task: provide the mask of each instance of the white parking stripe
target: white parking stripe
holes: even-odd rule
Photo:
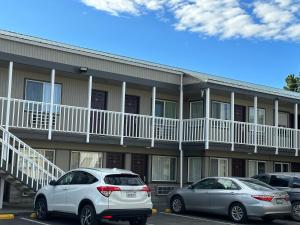
[[[237,224],[225,222],[214,220],[210,220],[205,218],[199,217],[195,217],[191,216],[181,215],[169,213],[160,212],[161,214],[168,215],[172,216],[185,218],[190,219],[196,220],[204,222],[210,222],[222,224],[229,225],[235,225]]]
[[[49,224],[41,222],[34,220],[33,220],[26,218],[20,218],[20,219],[34,223],[40,224],[43,225],[52,225],[50,224]]]

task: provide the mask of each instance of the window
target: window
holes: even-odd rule
[[[261,191],[265,191],[276,190],[273,188],[269,185],[262,182],[258,180],[253,179],[241,178],[243,179],[239,179],[242,183],[246,185],[250,188],[254,190]]]
[[[105,176],[104,181],[105,183],[110,185],[125,186],[139,186],[144,185],[144,183],[140,177],[136,175],[128,174],[112,174],[114,175],[109,175]]]
[[[265,109],[261,108],[257,108],[257,123],[260,124],[265,124]],[[249,121],[250,123],[254,123],[254,107],[249,107]]]
[[[156,100],[155,105],[155,116],[157,117],[172,118],[176,118],[176,102],[170,101],[160,100]]]
[[[217,158],[211,158],[210,161],[210,175],[213,176],[221,176],[225,177],[228,176],[228,161],[227,159]]]
[[[188,160],[188,182],[195,182],[200,180],[201,178],[201,157],[189,157]]]
[[[96,168],[101,168],[102,166],[102,161],[103,157],[102,153],[98,152],[71,152],[71,162],[70,169],[73,169],[81,167]]]
[[[252,177],[259,174],[264,174],[266,171],[266,162],[263,161],[249,160],[249,177]]]
[[[289,172],[289,163],[275,162],[274,165],[274,171],[277,172]]]
[[[212,101],[212,118],[220,119],[225,120],[230,120],[231,112],[230,114],[231,109],[229,108],[231,108],[229,103],[225,103],[221,102]]]
[[[193,189],[213,189],[214,186],[216,182],[216,179],[212,178],[208,178],[206,179],[205,179],[193,185]]]
[[[279,127],[283,127],[287,128],[289,125],[289,113],[283,112],[278,112],[278,125]]]
[[[270,185],[276,187],[289,187],[289,185],[291,177],[282,175],[272,175],[270,179]]]
[[[42,155],[47,159],[53,163],[55,162],[55,150],[40,149],[36,151],[38,152]]]
[[[38,81],[30,80],[26,80],[25,87],[25,100],[36,101],[41,102],[50,103],[51,99],[51,83],[47,82]],[[55,84],[54,87],[54,104],[61,104],[61,84]]]
[[[74,177],[73,177],[71,185],[72,184],[76,185],[85,184],[92,184],[98,181],[99,180],[92,175],[86,172],[80,171],[75,171],[74,173]]]
[[[163,156],[153,156],[152,159],[152,181],[176,181],[176,161],[177,161],[175,157]]]
[[[74,172],[70,172],[66,174],[64,176],[58,180],[57,185],[70,185],[72,182],[74,176]]]
[[[190,116],[191,120],[193,118],[203,118],[204,116],[204,108],[203,101],[193,101],[191,102],[190,103]]]
[[[237,190],[240,189],[237,184],[235,184],[232,180],[220,178],[221,179],[216,179],[216,182],[214,186],[214,189],[233,190]]]

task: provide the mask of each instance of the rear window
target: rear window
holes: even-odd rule
[[[276,187],[289,187],[289,183],[291,179],[291,177],[282,175],[272,175],[270,181],[270,185]]]
[[[139,186],[144,185],[144,183],[141,178],[137,175],[127,174],[112,174],[114,175],[109,175],[105,176],[104,181],[105,183],[110,185],[125,186]]]
[[[276,189],[258,180],[252,179],[240,179],[241,182],[250,188],[254,190],[261,191],[263,191],[276,190]]]

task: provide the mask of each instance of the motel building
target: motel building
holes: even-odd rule
[[[183,186],[208,176],[233,176],[246,177],[267,172],[300,172],[300,160],[299,156],[300,138],[298,104],[300,100],[300,94],[283,90],[153,63],[82,48],[56,42],[0,30],[0,194],[0,205],[21,205],[32,204],[35,192],[51,180],[56,179],[68,170],[80,167],[99,167],[128,169],[138,174],[151,187],[154,204],[164,203],[169,192],[176,187]]]

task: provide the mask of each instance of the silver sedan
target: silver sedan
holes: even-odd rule
[[[228,215],[235,223],[245,223],[249,217],[258,217],[269,222],[277,218],[289,215],[291,210],[291,205],[288,194],[284,191],[280,191],[260,181],[250,178],[211,177],[213,178],[206,178],[187,187],[175,190],[170,193],[168,197],[171,209],[174,213],[184,213],[184,211],[197,211],[223,215]]]

